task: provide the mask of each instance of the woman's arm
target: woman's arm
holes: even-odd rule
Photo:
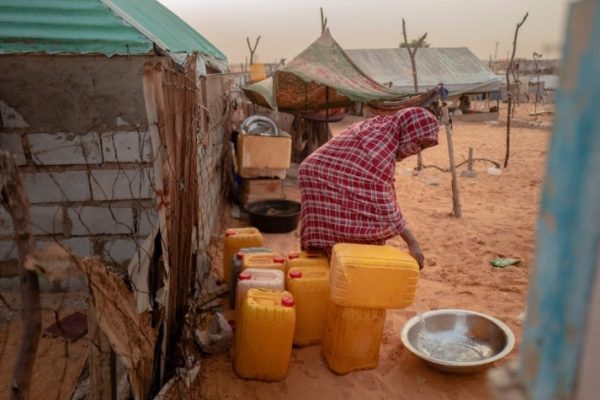
[[[400,235],[407,245],[409,250],[409,253],[415,258],[419,265],[419,269],[423,269],[424,265],[424,256],[422,251],[418,242],[412,233],[407,227],[400,234]]]

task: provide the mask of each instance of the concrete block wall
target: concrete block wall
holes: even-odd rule
[[[18,114],[12,110],[11,121],[17,121],[11,125],[0,127],[0,148],[14,154],[21,171],[25,188],[30,202],[31,226],[38,246],[43,246],[57,240],[69,247],[79,256],[97,256],[107,263],[124,267],[134,255],[138,247],[158,223],[153,186],[153,173],[149,135],[137,127],[119,123],[121,130],[105,132],[66,133],[60,132],[39,132],[28,126]],[[0,265],[14,263],[17,256],[13,238],[13,229],[10,217],[4,209],[0,207]]]

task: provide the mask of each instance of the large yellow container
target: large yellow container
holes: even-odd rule
[[[261,234],[258,229],[251,227],[247,228],[234,228],[226,230],[224,239],[223,256],[223,275],[226,284],[231,285],[232,273],[232,266],[231,264],[233,256],[242,248],[255,247],[261,247],[263,244],[263,239]]]
[[[329,272],[328,268],[322,267],[313,267],[306,266],[289,268],[286,278],[286,283],[287,289],[293,296],[296,302],[296,326],[294,334],[294,345],[301,346],[319,343],[323,333],[327,304],[329,296]]]
[[[338,374],[345,374],[353,371],[365,369],[374,369],[378,366],[380,344],[383,331],[386,313],[386,309],[360,308],[338,306],[330,300],[327,307],[327,312],[322,341],[322,353],[330,369]]]
[[[285,258],[277,254],[255,253],[257,254],[246,254],[243,259],[242,266],[242,271],[251,268],[276,269],[281,270],[285,275],[286,269],[286,262]]]
[[[234,367],[237,374],[243,378],[270,381],[276,381],[284,379],[289,368],[295,322],[295,311],[294,300],[291,294],[285,291],[272,291],[261,289],[250,289],[241,305],[240,321],[236,325],[236,342],[234,360]]]
[[[300,251],[295,251],[288,254],[287,263],[286,267],[288,271],[292,268],[297,267],[309,266],[314,267],[322,267],[329,268],[329,260],[325,253]]]
[[[242,304],[248,291],[254,288],[258,289],[281,290],[285,290],[285,278],[284,274],[281,270],[275,269],[249,268],[239,274],[236,289],[236,304]]]
[[[414,300],[419,274],[418,264],[414,258],[407,253],[390,246],[380,246],[353,244],[338,244],[333,247],[330,272],[331,298],[335,304],[348,307],[383,308],[403,308],[412,304]]]

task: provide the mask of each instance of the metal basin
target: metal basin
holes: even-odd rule
[[[510,353],[515,343],[514,335],[508,326],[497,319],[484,314],[466,310],[454,309],[430,311],[420,314],[410,319],[402,329],[401,338],[403,343],[407,349],[433,367],[441,371],[451,373],[471,373],[485,368]]]

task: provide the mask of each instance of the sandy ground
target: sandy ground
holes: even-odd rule
[[[319,345],[294,350],[288,375],[283,382],[269,383],[241,379],[233,373],[231,353],[207,357],[203,365],[203,398],[216,399],[478,399],[491,398],[484,373],[464,376],[445,375],[432,370],[405,349],[401,344],[400,331],[404,323],[418,312],[444,308],[463,308],[483,312],[505,321],[516,334],[517,347],[503,362],[517,357],[523,327],[517,317],[524,311],[529,272],[534,260],[535,226],[550,131],[538,129],[513,128],[512,133],[512,150],[509,168],[496,177],[487,173],[492,164],[485,162],[475,162],[476,178],[459,178],[463,216],[460,220],[451,217],[452,206],[450,174],[429,167],[414,177],[409,171],[417,164],[415,156],[397,164],[397,188],[398,200],[412,230],[420,241],[427,260],[421,276],[415,304],[407,309],[388,311],[378,367],[374,370],[357,372],[340,377],[330,372],[320,355]],[[469,147],[473,147],[475,157],[501,161],[504,155],[505,128],[495,123],[455,123],[454,142],[457,163],[467,157]],[[283,235],[265,235],[265,245],[282,253],[299,247],[298,231]],[[447,142],[442,128],[438,146],[423,152],[424,164],[448,167]],[[522,260],[519,266],[502,269],[491,268],[489,260],[497,256],[516,257]],[[333,128],[337,132],[358,119],[348,118]],[[388,243],[405,248],[400,239],[392,239]],[[297,188],[288,188],[290,197],[297,198]],[[229,226],[240,226],[241,221],[229,220]]]

